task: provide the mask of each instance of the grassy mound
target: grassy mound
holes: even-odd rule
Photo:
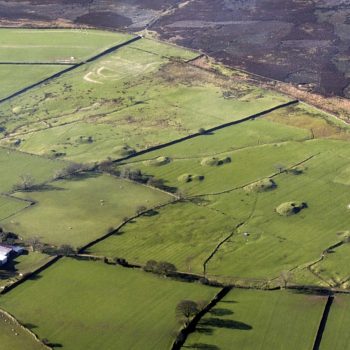
[[[294,215],[300,212],[302,209],[307,208],[307,204],[304,202],[286,202],[281,204],[276,208],[276,212],[280,215],[283,216],[289,216]]]
[[[167,164],[171,162],[171,159],[168,157],[161,156],[157,158],[145,161],[142,163],[146,166],[162,166]]]
[[[232,162],[230,157],[216,158],[218,157],[208,157],[203,159],[202,158],[201,165],[204,166],[218,166]]]
[[[194,181],[203,181],[205,177],[202,175],[182,174],[184,175],[182,175],[178,177],[178,181],[184,183],[188,183]]]
[[[264,192],[272,190],[276,188],[277,186],[277,184],[271,179],[265,179],[258,181],[249,185],[244,187],[244,190],[248,192]]]
[[[114,153],[118,154],[119,156],[124,157],[134,154],[137,151],[131,147],[127,145],[122,145],[124,146],[118,146],[113,148]]]

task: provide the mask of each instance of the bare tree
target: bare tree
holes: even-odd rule
[[[30,189],[35,185],[35,181],[33,177],[29,174],[24,174],[19,176],[19,181],[13,186],[13,190],[16,191],[26,191]]]
[[[188,324],[193,316],[194,316],[200,311],[196,302],[191,300],[181,300],[177,305],[175,311],[178,318],[185,321],[185,324]]]
[[[281,288],[287,288],[288,283],[290,282],[292,277],[292,273],[289,271],[282,271],[279,277],[279,279],[281,283]]]

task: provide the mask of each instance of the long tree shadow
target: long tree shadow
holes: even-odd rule
[[[223,319],[216,317],[211,317],[203,320],[201,323],[204,327],[223,328],[229,329],[246,330],[251,330],[252,326],[242,322],[233,320]]]
[[[196,343],[186,346],[182,346],[185,348],[193,349],[210,350],[220,350],[220,348],[218,346],[209,344],[201,343]]]
[[[215,316],[223,316],[232,315],[233,313],[234,312],[228,309],[220,308],[215,308],[208,312],[211,314]]]

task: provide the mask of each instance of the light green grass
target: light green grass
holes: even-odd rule
[[[48,77],[60,71],[65,68],[64,66],[46,65],[48,66],[42,65],[33,66],[25,65],[0,65],[0,79],[1,83],[0,88],[0,99],[4,98],[22,89]]]
[[[230,190],[242,186],[244,186],[261,178],[272,175],[278,171],[275,166],[280,163],[286,166],[292,166],[312,155],[313,150],[309,148],[302,143],[292,142],[287,143],[266,145],[259,146],[228,152],[220,155],[220,158],[230,157],[232,162],[217,166],[206,166],[201,164],[202,160],[207,157],[199,157],[180,159],[173,159],[173,161],[163,166],[155,167],[145,166],[142,162],[130,163],[125,166],[139,169],[146,174],[153,175],[158,178],[165,180],[169,186],[177,187],[191,195],[216,193]],[[195,182],[184,183],[178,180],[180,176],[187,173],[195,174],[204,176],[204,180],[199,183]],[[163,150],[163,156],[167,155],[166,150]],[[220,137],[216,140],[220,143]]]
[[[235,289],[231,292],[206,315],[201,320],[197,327],[197,331],[188,338],[183,349],[196,349],[201,348],[227,350],[235,349],[284,350],[307,350],[312,349],[324,308],[326,297],[306,295],[278,291],[272,292]]]
[[[212,202],[211,206],[218,210],[235,215],[245,208],[240,209],[240,203],[250,203],[251,211],[251,216],[239,230],[240,233],[224,244],[209,263],[209,273],[247,277],[277,277],[281,271],[289,269],[312,262],[318,259],[326,248],[339,241],[338,233],[348,229],[350,222],[349,211],[347,207],[349,201],[347,187],[334,182],[334,177],[338,170],[348,164],[349,148],[346,143],[333,141],[312,141],[309,146],[321,153],[303,165],[307,168],[302,175],[294,175],[284,173],[274,178],[278,188],[273,191],[256,194],[245,194],[245,202],[234,201],[233,193],[209,198]],[[274,211],[279,204],[293,200],[306,202],[308,207],[296,215],[288,217],[282,217]],[[251,233],[247,241],[243,236],[244,232]]]
[[[215,295],[217,289],[192,283],[176,282],[139,271],[104,264],[100,262],[89,262],[64,259],[52,266],[40,275],[39,279],[26,282],[9,293],[0,298],[0,306],[15,315],[21,322],[34,324],[38,327],[33,330],[42,338],[46,338],[55,343],[62,344],[63,349],[75,350],[84,349],[168,349],[179,327],[175,315],[175,308],[178,302],[183,299],[202,300],[209,300]]]
[[[5,229],[14,231],[26,239],[35,236],[44,242],[58,245],[66,243],[75,246],[81,246],[107,233],[109,229],[117,227],[122,222],[124,217],[135,216],[138,206],[145,206],[149,208],[168,201],[172,198],[163,192],[127,181],[120,180],[108,175],[93,176],[52,182],[52,189],[33,192],[18,193],[15,195],[21,198],[35,200],[36,204],[1,223]]]
[[[320,350],[326,350],[330,349],[335,350],[346,350],[350,349],[350,335],[348,331],[348,327],[350,320],[350,300],[348,295],[341,295],[337,294],[335,297],[330,310],[320,346]]]
[[[24,275],[33,271],[39,268],[51,260],[53,257],[39,252],[37,251],[33,252],[29,251],[31,252],[21,254],[21,255],[11,258],[5,268],[2,267],[0,270],[0,287],[11,284],[19,279]]]
[[[120,157],[112,150],[126,144],[137,150],[143,149],[197,132],[199,128],[209,128],[233,120],[237,120],[288,101],[287,97],[241,82],[232,82],[221,76],[181,62],[175,62],[161,54],[163,48],[159,49],[159,43],[155,42],[155,51],[139,50],[143,43],[142,39],[94,62],[83,66],[50,83],[45,86],[27,93],[4,105],[0,114],[8,133],[2,143],[5,147],[15,139],[21,139],[20,149],[31,153],[46,154],[54,150],[61,153],[68,159],[87,162]],[[92,136],[93,142],[89,144],[81,144],[74,141],[80,136]],[[224,94],[227,89],[238,92],[235,98],[225,98]],[[21,112],[14,116],[12,111],[20,108]],[[152,45],[148,40],[146,46]]]
[[[349,266],[350,262],[350,246],[348,243],[344,243],[344,245],[334,249],[330,252],[325,255],[323,260],[312,266],[312,271],[319,275],[331,285],[335,286],[339,286],[344,283],[343,287],[350,288],[349,278],[350,280],[350,270]],[[343,239],[342,235],[339,235],[339,242]]]
[[[22,350],[24,349],[29,350],[45,350],[46,348],[40,343],[33,338],[34,337],[24,330],[15,322],[0,311],[0,345],[1,349]]]
[[[204,262],[215,248],[218,243],[229,235],[237,224],[234,219],[212,210],[189,203],[178,203],[167,206],[148,216],[143,216],[125,226],[116,234],[90,248],[88,252],[98,255],[113,257],[121,257],[131,262],[144,264],[149,260],[154,259],[160,261],[164,260],[173,263],[180,271],[202,273]]]
[[[55,29],[49,30],[14,28],[2,28],[0,31],[0,62],[64,62],[75,63],[87,58],[91,57],[108,48],[128,40],[133,37],[131,35],[112,32],[93,30],[89,30]]]
[[[66,167],[67,163],[60,161],[54,161],[36,156],[15,151],[15,150],[0,148],[0,163],[1,167],[0,186],[0,193],[11,191],[13,186],[20,181],[20,176],[25,175],[30,175],[35,181],[35,183],[41,183],[52,179],[55,172],[59,169]]]
[[[2,220],[9,217],[22,210],[30,205],[30,203],[20,200],[16,199],[16,198],[0,196],[0,220]]]

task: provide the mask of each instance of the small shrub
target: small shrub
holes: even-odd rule
[[[188,183],[194,181],[203,181],[205,177],[202,175],[182,174],[184,175],[182,175],[178,177],[178,181],[184,183]]]
[[[201,164],[203,166],[218,166],[223,165],[229,163],[231,163],[231,157],[227,157],[229,156],[221,158],[213,157],[209,157],[202,159]]]
[[[122,157],[126,157],[136,153],[136,150],[131,147],[128,145],[121,145],[123,146],[118,146],[113,148],[113,152],[117,154]]]
[[[287,202],[279,205],[276,209],[276,211],[279,215],[284,216],[289,216],[294,215],[300,212],[302,209],[307,208],[307,203],[303,202]]]
[[[265,192],[276,189],[277,188],[277,184],[271,179],[264,179],[259,181],[258,181],[249,185],[244,187],[244,190],[247,192]]]
[[[142,163],[146,166],[162,166],[167,164],[171,162],[171,158],[162,156],[155,159],[147,160]]]

